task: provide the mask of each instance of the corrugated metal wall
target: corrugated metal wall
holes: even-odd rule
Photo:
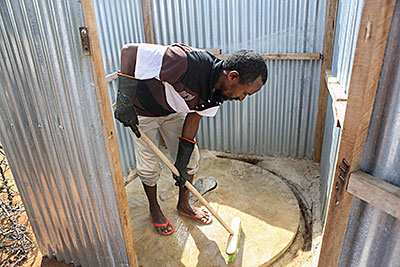
[[[243,1],[181,0],[177,1],[165,0],[153,0],[152,4],[155,41],[160,44],[168,44],[176,42],[183,42],[195,47],[209,49],[222,49],[222,53],[230,53],[240,48],[254,49],[261,53],[305,53],[318,52],[322,54],[325,23],[326,1],[301,0],[273,1],[249,0]],[[270,154],[282,154],[300,157],[312,155],[319,92],[321,61],[268,60],[269,74],[268,83],[257,96],[247,99],[242,103],[224,103],[215,118],[203,118],[198,134],[199,145],[205,148],[238,152]],[[118,55],[124,42],[139,42],[144,41],[141,8],[141,3],[131,2],[129,8],[131,17],[126,17],[120,21],[115,17],[124,17],[117,5],[97,0],[96,5],[100,33],[107,34],[111,32],[119,38],[100,36],[107,74],[119,69]],[[133,148],[128,135],[124,132],[119,144],[123,146],[120,159],[124,158],[128,165],[132,162]],[[139,35],[127,34],[129,30],[140,33]],[[123,24],[131,24],[132,28],[128,29]],[[125,23],[125,18],[132,22]]]
[[[332,72],[339,80],[340,84],[344,89],[347,94],[349,86],[355,52],[356,45],[362,10],[364,0],[340,0],[338,6],[335,34],[334,48],[332,62]]]
[[[222,53],[231,53],[238,49],[254,49],[261,53],[299,53],[322,52],[325,23],[326,1],[302,1],[296,0],[278,1],[226,0],[222,1],[202,0],[198,1],[190,0],[184,1],[152,0],[156,43],[164,44],[183,42],[195,47],[213,49],[222,49]],[[215,118],[204,118],[201,123],[198,135],[199,146],[212,149],[239,152],[269,154],[282,154],[300,157],[312,155],[319,92],[321,61],[283,61],[267,60],[269,71],[269,78],[267,84],[257,96],[248,98],[242,103],[224,103]]]
[[[16,182],[41,251],[44,255],[84,266],[126,266],[127,259],[106,150],[92,77],[89,58],[82,55],[79,27],[84,25],[80,3],[76,1],[59,1],[0,0],[0,141],[4,147]]]
[[[99,31],[99,35],[105,70],[106,74],[111,74],[120,68],[120,51],[123,45],[127,43],[137,43],[145,41],[143,23],[141,4],[141,0],[122,0],[118,1],[100,0],[93,0],[95,5],[95,9]],[[125,176],[131,167],[135,165],[134,147],[132,139],[129,132],[119,122],[115,122],[115,126],[117,130],[117,139],[122,169]],[[116,101],[117,82],[115,80],[109,84],[109,93],[112,104]]]
[[[361,166],[362,170],[395,185],[400,187],[400,60],[399,56],[400,52],[400,1],[397,1],[390,32],[376,97],[366,144]],[[365,202],[355,197],[348,225],[340,262],[340,266],[384,266],[391,267],[400,266],[400,220],[395,218]]]
[[[341,128],[336,113],[337,113],[335,104],[330,93],[328,97],[326,117],[324,129],[323,146],[322,146],[320,166],[321,187],[322,213],[322,221],[325,222],[328,207],[330,198],[329,198],[332,188],[332,182],[334,174],[337,161],[338,152],[341,136]]]

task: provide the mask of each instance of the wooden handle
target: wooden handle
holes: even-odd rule
[[[201,195],[193,186],[189,181],[186,181],[185,184],[186,188],[196,196],[200,201],[214,216],[231,235],[235,235],[233,231],[223,220],[217,213]],[[160,159],[160,160],[164,162],[171,171],[173,173],[178,176],[180,175],[178,170],[159,149],[143,132],[139,127],[139,131],[141,135],[141,137],[149,146],[153,151]],[[130,130],[131,136],[135,136],[132,130]]]
[[[228,226],[218,214],[209,204],[201,195],[193,186],[188,180],[187,182],[186,180],[185,185],[188,189],[191,192],[198,198],[203,205],[207,207],[207,208],[222,225],[231,235],[234,235],[234,233],[232,229]]]

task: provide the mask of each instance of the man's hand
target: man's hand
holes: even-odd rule
[[[139,123],[136,112],[134,106],[136,95],[137,85],[138,81],[136,79],[120,75],[118,75],[118,91],[117,96],[116,109],[114,113],[115,118],[121,122],[126,127],[130,127],[137,137],[140,138],[140,133],[137,126]]]
[[[121,122],[126,127],[130,127],[137,137],[140,138],[140,133],[137,126],[139,123],[135,109],[132,107],[124,109],[125,108],[116,109],[114,113],[115,118]]]
[[[189,180],[189,176],[187,172],[187,166],[188,164],[196,142],[192,140],[181,137],[179,139],[179,143],[177,156],[175,164],[175,166],[178,170],[180,174],[180,176],[173,175],[173,177],[176,181],[175,185],[180,187],[184,186],[185,182]]]

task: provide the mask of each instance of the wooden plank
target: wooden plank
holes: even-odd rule
[[[202,50],[207,51],[215,55],[220,55],[222,51],[222,49],[204,49]]]
[[[113,72],[113,73],[106,75],[106,76],[105,78],[107,83],[109,83],[116,79],[117,79],[117,72]]]
[[[327,85],[330,84],[334,84],[339,83],[339,81],[337,77],[335,77],[330,69],[326,70],[325,71],[325,80]]]
[[[333,100],[337,102],[340,101],[347,101],[348,97],[346,93],[345,93],[343,88],[340,84],[336,83],[329,83],[331,84],[327,84],[328,90],[331,94],[333,98]]]
[[[374,0],[365,0],[362,13],[351,77],[347,104],[338,157],[338,163],[335,170],[333,185],[338,185],[338,189],[333,189],[331,193],[328,211],[319,260],[319,266],[338,266],[340,256],[345,235],[347,223],[351,208],[353,196],[345,190],[340,190],[340,188],[347,188],[348,174],[360,168],[361,160],[363,154],[376,92],[389,30],[393,14],[394,6],[396,0],[386,0],[382,1]],[[348,172],[342,172],[344,158],[349,164]],[[344,181],[340,178],[340,174]]]
[[[331,69],[334,42],[338,0],[328,0],[326,14],[325,35],[323,53],[323,58],[322,67],[320,88],[319,93],[319,101],[314,142],[314,147],[313,160],[316,162],[320,162],[321,156],[323,138],[324,134],[324,130],[326,115],[328,96],[328,92],[326,84],[324,80],[325,76],[325,70]]]
[[[155,43],[154,31],[153,24],[153,20],[151,4],[151,0],[142,0],[142,4],[143,20],[144,25],[145,37],[146,43]]]
[[[361,171],[356,172],[351,174],[348,186],[347,191],[357,197],[382,210],[387,213],[399,219],[400,219],[400,187],[391,184],[378,178]]]
[[[344,89],[339,83],[339,81],[337,77],[335,77],[331,71],[332,70],[326,70],[325,73],[325,79],[328,90],[331,95],[334,102],[341,101],[347,101],[347,94],[346,94]]]
[[[133,237],[133,233],[127,198],[117,144],[114,126],[114,121],[111,110],[103,62],[94,8],[93,0],[82,0],[82,7],[84,19],[84,23],[87,25],[92,55],[90,56],[92,71],[99,111],[101,118],[104,139],[107,151],[107,157],[109,161],[111,175],[121,223],[123,237],[124,237],[129,266],[138,266],[137,256]]]
[[[285,53],[281,54],[261,54],[262,57],[266,60],[320,60],[321,58],[321,54],[319,53]],[[219,55],[215,55],[221,59],[225,59],[229,57],[231,55],[229,54],[223,54]]]

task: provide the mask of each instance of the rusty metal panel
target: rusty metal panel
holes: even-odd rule
[[[4,147],[16,182],[42,254],[49,257],[83,266],[126,266],[128,262],[119,217],[104,140],[99,112],[93,83],[89,58],[83,54],[79,27],[84,26],[80,1],[56,1],[0,0],[0,141]]]

